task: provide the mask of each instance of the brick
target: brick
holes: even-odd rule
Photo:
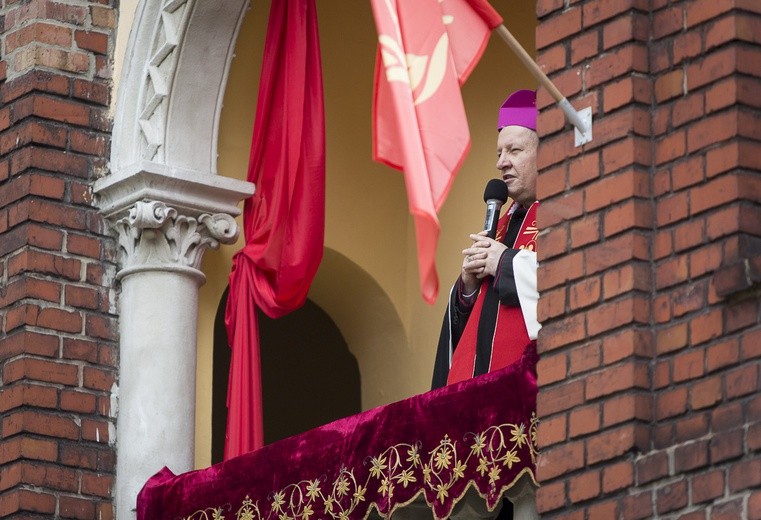
[[[29,410],[12,413],[3,417],[0,423],[2,427],[4,438],[22,432],[27,432],[50,437],[56,437],[68,439],[79,439],[79,429],[73,419],[34,411]]]
[[[728,306],[724,308],[724,327],[727,332],[732,333],[744,328],[757,324],[758,306],[757,302],[753,300],[746,300]]]
[[[94,6],[90,8],[93,26],[102,28],[115,29],[116,27],[116,9],[109,7],[98,7]]]
[[[707,284],[704,282],[698,282],[685,287],[679,287],[671,292],[672,303],[671,309],[673,317],[678,317],[705,307],[706,303]]]
[[[540,447],[545,448],[563,442],[568,438],[567,431],[567,418],[565,414],[562,414],[547,418],[543,417],[538,426],[537,435],[537,442]]]
[[[600,170],[600,153],[585,153],[568,162],[568,177],[571,186],[579,186],[589,181],[599,178]]]
[[[540,263],[538,279],[538,284],[540,293],[545,290],[550,289],[582,277],[584,266],[581,252],[573,252],[563,256],[541,263],[544,259],[541,255],[541,249],[539,250]]]
[[[22,464],[22,476],[24,483],[36,486],[70,492],[76,492],[79,487],[77,473],[68,468],[64,468],[50,464]]]
[[[548,483],[543,483],[536,491],[536,499],[538,511],[543,513],[552,511],[560,508],[565,505],[565,499],[566,495],[565,490],[565,482],[550,482]],[[542,457],[540,453],[540,461]]]
[[[711,426],[713,431],[725,431],[734,428],[743,423],[743,414],[741,402],[730,402],[721,404],[713,408],[711,412]]]
[[[649,140],[645,140],[640,137],[627,138],[608,145],[602,150],[604,168],[603,173],[607,175],[614,172],[630,168],[634,165],[649,165],[652,160],[652,147]]]
[[[697,31],[688,31],[675,36],[673,48],[673,66],[683,65],[685,61],[693,59],[701,55],[703,51],[703,41],[701,32]]]
[[[602,42],[603,50],[609,50],[632,40],[641,41],[645,41],[648,39],[650,23],[646,16],[640,13],[628,13],[623,16],[619,16],[603,26],[602,33]]]
[[[586,31],[572,38],[570,43],[571,59],[571,64],[575,65],[584,60],[593,56],[596,56],[599,52],[599,31],[593,31]]]
[[[562,385],[550,388],[543,388],[541,393],[537,398],[537,414],[541,417],[547,416],[570,409],[583,402],[583,382],[578,381],[568,382]]]
[[[749,488],[758,487],[761,483],[761,464],[758,458],[754,459],[740,461],[734,464],[729,468],[728,477],[728,486],[730,492],[741,492]]]
[[[581,207],[582,201],[581,193],[577,193],[552,199],[546,203],[543,202],[539,207],[538,214],[539,227],[545,229],[562,223],[567,220],[580,216],[583,210]],[[541,255],[541,245],[543,238],[543,233],[539,235],[540,246],[539,250]]]
[[[613,518],[618,518],[621,516],[618,511],[618,501],[608,501],[606,502],[596,503],[588,507],[587,519],[592,520],[605,520]],[[605,479],[603,476],[603,485],[607,484]]]
[[[758,378],[759,367],[755,364],[739,367],[726,373],[725,379],[726,397],[731,399],[751,394],[759,390],[759,376]]]
[[[612,237],[619,233],[637,228],[642,229],[651,229],[653,226],[653,205],[648,201],[637,199],[631,199],[619,205],[608,209],[604,218],[604,233],[605,237]]]
[[[568,245],[569,241],[568,236],[568,224],[565,224],[546,230],[539,238],[540,247],[543,254],[543,258],[549,259],[565,253],[568,249]]]
[[[719,432],[714,434],[709,441],[710,445],[710,462],[714,465],[723,461],[739,457],[743,455],[742,433],[742,429],[735,429],[735,430]]]
[[[74,32],[74,39],[78,48],[91,51],[103,55],[107,54],[108,50],[109,34],[93,31],[78,30]]]
[[[722,261],[721,248],[720,244],[706,244],[698,250],[689,254],[690,278],[698,278],[705,274],[714,272],[720,266]]]
[[[655,98],[657,102],[662,103],[684,94],[686,94],[685,87],[685,75],[683,70],[677,69],[657,77],[655,80],[654,89]]]
[[[611,84],[607,84],[603,86],[603,112],[607,113],[635,102],[647,104],[652,102],[652,88],[649,81],[644,78],[636,76],[629,76],[621,79]]]
[[[0,406],[0,410],[6,411],[25,406],[44,408],[55,408],[57,403],[57,393],[55,388],[39,385],[32,382],[23,382],[12,386],[6,386],[0,393],[5,400]],[[7,383],[15,382],[17,378],[8,377]]]
[[[61,516],[67,518],[71,518],[83,520],[87,520],[95,518],[95,505],[93,501],[89,499],[70,496],[61,496],[59,506]]]
[[[114,482],[113,476],[107,475],[92,474],[88,473],[83,473],[82,478],[82,493],[86,495],[92,495],[104,498],[110,498]]]
[[[16,489],[3,496],[4,500],[0,504],[0,515],[5,516],[10,513],[19,511],[37,513],[49,515],[55,513],[56,505],[56,496],[45,492],[22,489]]]
[[[648,73],[648,54],[645,46],[638,43],[628,43],[600,55],[596,59],[590,60],[585,71],[584,78],[586,88],[594,88],[602,84],[619,78],[633,72]]]
[[[109,106],[111,96],[109,87],[105,82],[91,81],[86,81],[79,79],[73,79],[72,95],[76,98],[103,106]]]
[[[114,318],[106,316],[91,314],[86,314],[85,331],[88,336],[95,338],[115,341],[117,338],[117,328],[116,321]]]
[[[724,0],[716,0],[712,1],[702,0],[697,0],[692,3],[691,9],[688,9],[686,15],[686,28],[690,28],[696,25],[703,23],[729,11],[732,9],[732,4]]]
[[[537,27],[536,32],[536,49],[542,49],[571,35],[580,32],[581,28],[581,19],[582,9],[575,7],[563,11],[543,20]]]
[[[589,465],[600,462],[613,460],[634,449],[644,449],[650,442],[646,429],[636,425],[624,425],[615,429],[604,432],[594,437],[589,438],[586,442],[587,453],[586,462]]]
[[[570,299],[569,303],[571,311],[581,308],[587,307],[598,302],[600,298],[601,288],[600,277],[595,277],[573,284],[569,289]]]
[[[569,358],[569,374],[572,376],[595,369],[601,366],[601,344],[597,340],[583,345],[576,347],[570,351]]]
[[[627,199],[639,196],[647,196],[649,193],[648,185],[641,171],[630,170],[613,175],[605,177],[592,185],[593,189],[585,190],[585,198],[584,209],[589,212],[596,211]]]
[[[600,471],[587,469],[584,473],[569,478],[568,489],[568,495],[571,501],[576,503],[599,496],[601,486],[600,479]]]
[[[634,465],[632,461],[626,460],[627,461],[618,462],[604,468],[602,472],[602,491],[607,494],[617,491],[629,488],[634,484]]]
[[[695,440],[705,436],[709,430],[709,418],[708,414],[694,412],[680,419],[675,422],[674,435],[674,439],[677,443]]]
[[[55,441],[25,437],[17,437],[6,441],[0,442],[0,464],[5,464],[22,458],[32,460],[52,462],[57,461],[58,455],[58,445]]]
[[[686,507],[688,502],[687,485],[687,481],[683,479],[677,482],[658,488],[656,492],[657,496],[657,510],[660,515]]]
[[[572,410],[569,414],[569,436],[573,438],[588,434],[599,430],[601,415],[599,405],[592,405]]]
[[[761,329],[757,329],[746,333],[742,336],[741,357],[744,360],[750,360],[761,356]]]
[[[21,358],[8,362],[3,368],[3,381],[8,383],[23,379],[28,379],[51,383],[55,383],[74,386],[78,381],[78,367],[74,365],[64,364],[56,361],[52,361],[44,359]]]
[[[538,305],[538,319],[541,323],[545,323],[550,319],[559,316],[565,312],[566,308],[566,288],[563,287],[543,293],[541,300]]]
[[[634,394],[623,394],[607,399],[603,402],[603,427],[607,428],[616,425],[632,420],[637,419],[648,421],[652,420],[653,414],[653,399],[651,395],[638,393]]]
[[[678,383],[702,377],[704,373],[704,364],[705,355],[703,349],[690,349],[675,355],[673,363],[673,381]]]
[[[115,382],[115,376],[111,371],[93,367],[84,367],[83,374],[83,386],[94,390],[109,391]]]
[[[710,373],[723,368],[737,364],[740,360],[738,339],[732,338],[710,346],[706,349],[706,372]]]
[[[635,231],[620,234],[584,251],[584,264],[586,268],[586,275],[591,275],[634,260],[649,260],[650,252],[650,243],[646,234]],[[575,253],[571,253],[563,259],[569,258]]]
[[[603,299],[607,300],[633,290],[648,291],[651,286],[652,280],[650,267],[644,263],[638,262],[633,262],[629,264],[625,264],[620,267],[607,270],[603,275],[603,281],[602,285],[603,295]]]
[[[718,402],[722,399],[722,380],[720,376],[713,376],[715,377],[706,378],[693,384],[690,390],[690,407],[694,410],[710,407]]]
[[[67,27],[41,22],[36,22],[22,27],[17,30],[8,32],[6,36],[5,50],[9,53],[18,49],[31,43],[40,43],[63,47],[70,47],[72,43],[72,30]]]
[[[708,441],[699,441],[697,442],[689,443],[681,446],[677,446],[674,452],[674,470],[678,475],[688,471],[704,467],[708,465]]]
[[[82,439],[86,441],[92,441],[102,443],[109,443],[109,425],[107,421],[88,419],[82,418]]]
[[[688,395],[686,387],[677,387],[660,393],[656,397],[656,404],[655,411],[656,419],[659,420],[681,415],[687,411],[687,401]]]
[[[587,333],[591,337],[612,331],[626,325],[642,323],[648,323],[650,316],[650,301],[643,296],[635,295],[611,302],[607,302],[592,308],[587,312]]]
[[[107,156],[109,148],[109,142],[107,138],[97,133],[83,131],[73,128],[69,130],[70,145],[70,149],[74,152],[97,156]]]
[[[653,507],[654,502],[652,490],[626,496],[623,500],[623,504],[621,508],[624,520],[642,520],[648,518],[655,518]]]
[[[654,39],[659,39],[679,31],[683,28],[684,23],[683,16],[683,5],[676,5],[672,7],[655,11],[653,15],[653,21],[652,34]]]
[[[704,474],[700,474],[693,477],[690,482],[690,486],[692,493],[692,503],[697,504],[715,499],[724,495],[724,472],[720,470],[715,470]]]
[[[702,60],[698,60],[687,65],[687,71],[686,75],[687,85],[687,91],[691,92],[709,84],[717,81],[734,73],[736,69],[737,58],[736,49],[729,48],[707,54]],[[689,11],[694,11],[694,8]]]
[[[60,399],[60,405],[62,410],[90,414],[96,413],[96,397],[92,394],[76,391],[65,390],[61,392]]]
[[[56,356],[59,348],[59,339],[54,335],[23,330],[8,335],[0,339],[0,361],[7,359],[22,353],[26,353],[39,356],[52,357]]]
[[[537,461],[537,478],[543,482],[548,481],[559,476],[584,467],[584,443],[580,441],[563,444],[557,447],[550,448],[542,451]]]

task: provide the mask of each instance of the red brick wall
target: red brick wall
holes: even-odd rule
[[[541,417],[538,506],[543,518],[631,519],[665,517],[677,519],[761,518],[761,308],[761,3],[756,0],[538,0],[536,41],[539,63],[576,108],[593,107],[595,140],[581,148],[574,148],[572,132],[545,92],[540,96],[540,227],[544,230],[540,246],[540,349],[538,413]]]
[[[114,243],[106,236],[104,223],[93,206],[90,185],[105,170],[110,138],[108,107],[111,88],[109,62],[112,51],[116,12],[111,0],[97,2],[32,0],[22,1],[4,0],[0,7],[0,81],[0,317],[0,517],[103,519],[113,518],[111,499],[115,467],[115,451],[110,442],[114,424],[110,401],[117,367],[116,324],[113,306]]]

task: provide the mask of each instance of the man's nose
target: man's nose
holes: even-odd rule
[[[497,160],[496,167],[501,170],[507,168],[510,164],[508,159],[507,154],[501,154],[498,158]]]

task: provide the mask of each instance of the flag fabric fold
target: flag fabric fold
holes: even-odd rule
[[[470,136],[460,87],[482,55],[491,30],[503,21],[486,0],[371,0],[379,39],[378,55],[376,59],[373,113],[373,159],[404,172],[409,208],[415,223],[418,254],[418,265],[421,292],[425,301],[432,304],[438,295],[438,278],[435,265],[435,258],[440,228],[437,214],[470,147]]]
[[[228,391],[228,419],[224,456],[225,460],[263,446],[263,435],[257,307],[272,318],[280,317],[302,306],[322,257],[324,232],[325,176],[325,141],[322,75],[315,0],[284,0],[271,3],[247,179],[256,185],[256,194],[244,204],[245,247],[234,256],[225,321],[232,353]]]

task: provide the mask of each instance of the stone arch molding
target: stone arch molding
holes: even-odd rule
[[[248,0],[140,0],[129,40],[116,105],[109,175],[98,181],[94,188],[101,211],[109,220],[121,219],[138,200],[156,200],[192,217],[207,213],[239,214],[238,202],[254,193],[253,184],[216,175],[218,125],[227,78],[239,29],[248,6]]]
[[[236,241],[239,231],[235,218],[240,212],[239,201],[254,194],[253,184],[217,175],[217,134],[222,101],[238,31],[247,7],[247,0],[140,0],[130,36],[116,104],[110,172],[93,185],[97,205],[118,236],[121,292],[119,298],[120,359],[117,409],[117,474],[115,486],[116,517],[122,520],[135,518],[136,495],[148,478],[165,466],[177,473],[193,470],[195,411],[196,338],[199,287],[205,278],[199,268],[204,249]]]

